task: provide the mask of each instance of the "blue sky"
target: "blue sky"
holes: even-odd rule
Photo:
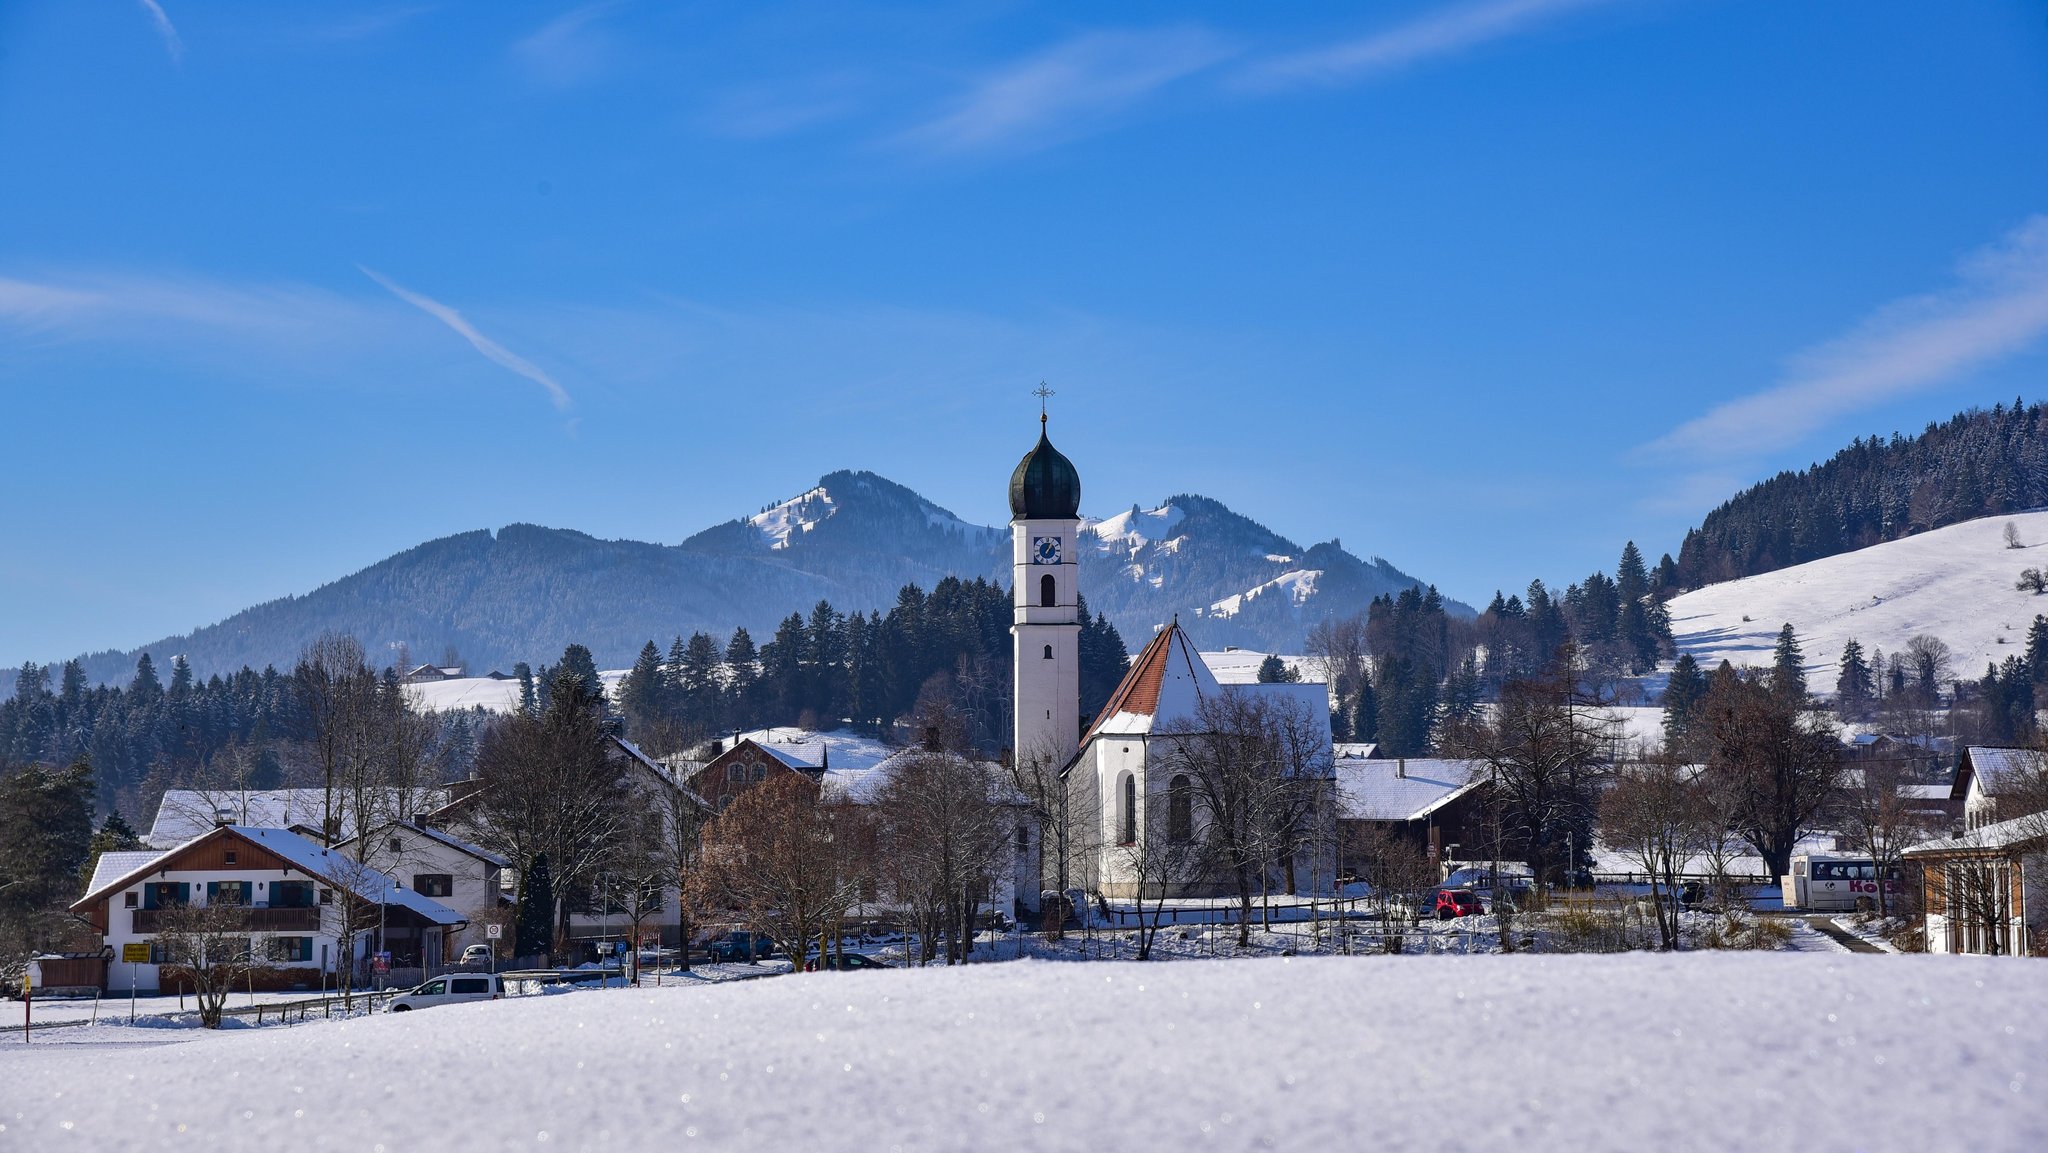
[[[1035,432],[1035,385],[1052,383],[1055,439],[1082,468],[1088,509],[1101,515],[1186,490],[1213,496],[1305,544],[1337,536],[1466,598],[1609,567],[1629,537],[1654,557],[1739,485],[1826,456],[1854,435],[1912,429],[1969,405],[2041,395],[2048,350],[2048,9],[2039,4],[1553,0],[1261,5],[365,3],[23,0],[0,7],[0,445],[14,482],[0,518],[0,662],[142,643],[329,580],[425,539],[519,520],[665,542],[798,492],[834,467],[872,468],[977,521],[1001,522],[1006,475]]]

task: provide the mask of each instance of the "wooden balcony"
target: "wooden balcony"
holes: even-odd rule
[[[242,930],[252,932],[318,932],[321,926],[321,910],[317,907],[298,908],[250,908],[242,910],[244,923],[239,926]],[[136,909],[132,911],[132,931],[137,934],[153,934],[161,931],[162,920],[169,909]]]

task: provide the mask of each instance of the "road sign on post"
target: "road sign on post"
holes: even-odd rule
[[[486,926],[486,938],[490,940],[498,940],[502,938],[503,932],[503,926],[499,924],[490,924]]]
[[[150,945],[145,942],[125,943],[122,948],[122,960],[128,964],[149,963]]]

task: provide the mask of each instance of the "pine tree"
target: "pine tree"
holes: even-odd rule
[[[660,716],[663,682],[660,651],[650,638],[644,645],[619,687],[619,701],[633,732],[644,739]]]
[[[1707,680],[1694,657],[1689,653],[1683,653],[1675,661],[1662,698],[1666,741],[1672,745],[1682,745],[1691,734],[1695,708],[1707,691]]]
[[[728,716],[734,725],[753,724],[757,719],[760,671],[758,650],[747,629],[740,627],[733,632],[724,651]]]
[[[539,703],[537,697],[534,676],[530,666],[522,660],[514,665],[514,674],[520,686],[520,711],[527,715],[538,715]]]
[[[162,687],[154,668],[154,664],[149,653],[144,651],[138,661],[136,673],[128,688],[129,694],[145,702],[151,702],[162,695]]]
[[[1257,670],[1257,682],[1262,683],[1288,683],[1299,682],[1300,674],[1277,655],[1268,654],[1262,661]]]
[[[1864,658],[1862,647],[1856,639],[1850,638],[1845,644],[1840,658],[1836,695],[1838,705],[1845,715],[1856,716],[1870,701],[1872,694],[1872,679],[1870,669]]]
[[[2048,681],[2048,615],[2037,615],[2029,629],[2026,645],[2025,661],[2033,680],[2037,682]]]
[[[580,643],[570,643],[564,650],[561,661],[552,672],[572,674],[580,678],[586,692],[602,695],[602,682],[590,650]],[[551,681],[555,678],[551,676],[544,679]]]
[[[1779,634],[1775,646],[1771,678],[1772,691],[1784,699],[1799,700],[1806,696],[1806,682],[1803,667],[1803,655],[1791,623],[1786,621]]]

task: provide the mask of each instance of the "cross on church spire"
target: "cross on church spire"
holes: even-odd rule
[[[1031,393],[1041,399],[1041,421],[1042,425],[1047,422],[1046,399],[1055,394],[1055,390],[1050,389],[1042,380],[1040,386]]]

